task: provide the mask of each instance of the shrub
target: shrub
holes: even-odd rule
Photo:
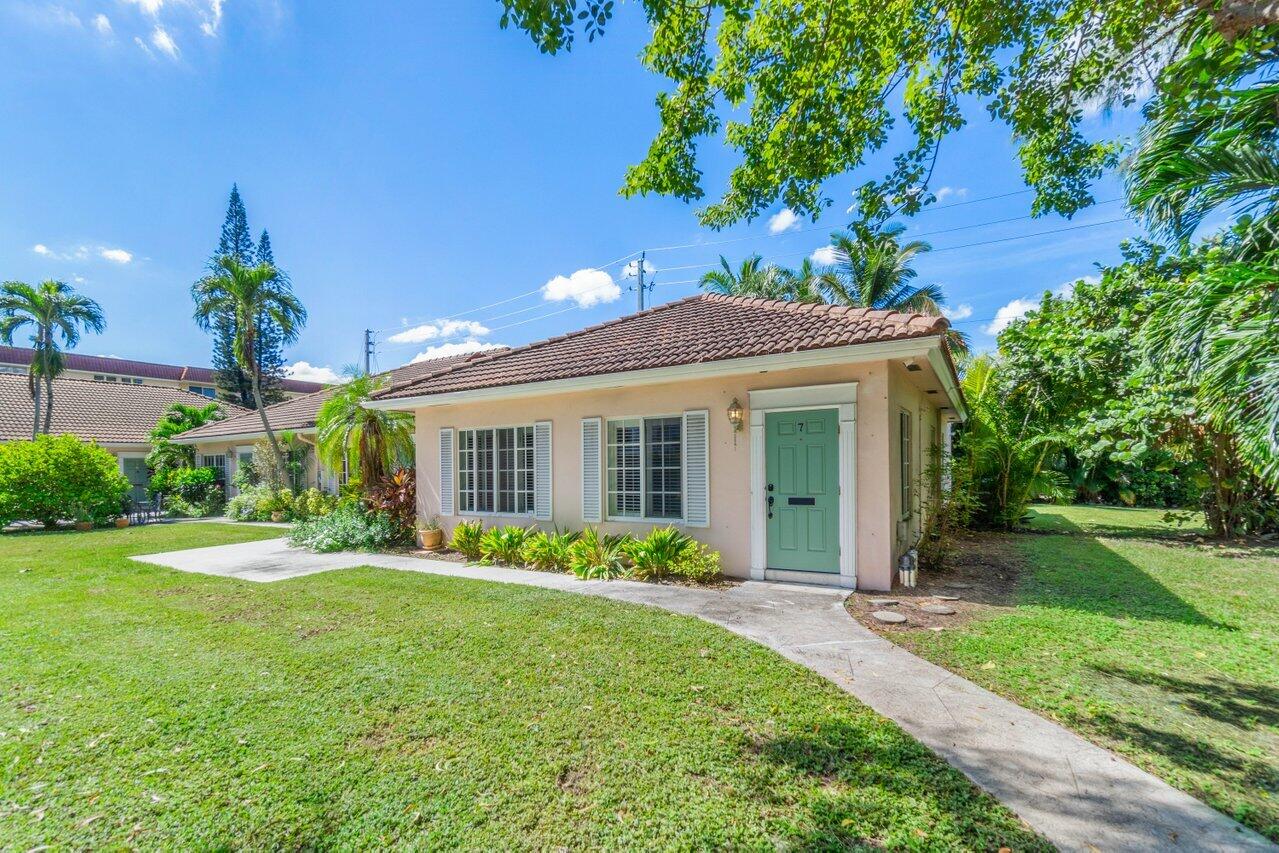
[[[189,500],[176,493],[170,493],[163,498],[163,507],[166,513],[173,517],[180,517],[203,518],[222,514],[226,504],[220,485],[215,484],[200,500]]]
[[[643,540],[631,540],[627,545],[627,553],[632,562],[630,575],[639,580],[660,580],[671,574],[677,562],[689,548],[695,544],[692,538],[671,526],[661,528],[655,528]]]
[[[265,487],[250,487],[242,487],[241,492],[226,503],[226,515],[234,520],[243,521],[264,521],[269,520],[271,510],[267,507],[277,500],[275,493]]]
[[[31,441],[18,441],[0,445],[0,526],[19,520],[37,520],[49,528],[55,527],[59,519],[75,517],[100,522],[120,514],[131,485],[120,472],[116,458],[95,444],[83,442],[72,436],[54,436],[42,435]]]
[[[722,578],[719,552],[708,549],[704,544],[690,539],[690,544],[675,561],[670,569],[670,575],[697,583],[714,583]]]
[[[568,533],[548,533],[536,531],[526,538],[521,555],[522,562],[530,568],[541,571],[564,572],[569,571],[571,546],[578,534]]]
[[[290,530],[289,537],[291,544],[319,552],[330,552],[344,550],[381,550],[391,546],[406,544],[407,540],[402,529],[386,514],[377,511],[363,512],[351,506],[337,508],[330,514],[299,522]]]
[[[481,542],[483,534],[482,523],[478,520],[470,522],[460,522],[455,526],[451,536],[450,545],[452,549],[460,553],[467,559],[472,561],[480,559],[481,553]]]
[[[401,468],[371,488],[366,499],[369,506],[388,515],[392,521],[407,531],[412,531],[416,518],[416,491],[415,474],[413,469]]]
[[[337,497],[328,495],[316,488],[312,487],[297,495],[293,500],[292,509],[293,517],[298,520],[303,520],[325,516],[331,513],[337,506]]]
[[[528,528],[508,525],[507,526],[491,528],[482,535],[480,541],[481,562],[487,565],[494,563],[517,566],[522,564],[522,553],[524,545],[534,531]]]
[[[610,580],[623,576],[626,571],[626,550],[630,536],[616,536],[600,535],[596,528],[587,528],[577,538],[570,547],[570,567],[575,575],[581,579]]]

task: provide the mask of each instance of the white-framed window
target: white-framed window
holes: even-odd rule
[[[607,467],[608,517],[618,519],[682,519],[684,512],[683,499],[682,416],[608,420],[606,429],[607,445]]]
[[[199,467],[209,467],[214,468],[217,473],[218,480],[223,483],[227,483],[227,458],[225,454],[201,454],[199,461]]]
[[[902,518],[910,516],[913,510],[913,470],[912,459],[913,455],[912,424],[911,413],[902,410],[899,414],[899,454],[901,513]]]
[[[534,430],[532,425],[520,426],[457,430],[457,470],[459,511],[465,513],[491,513],[517,515],[532,515],[534,511]]]
[[[216,389],[212,387],[206,386],[193,385],[188,387],[187,390],[193,393],[199,394],[208,398],[212,399],[216,398]]]

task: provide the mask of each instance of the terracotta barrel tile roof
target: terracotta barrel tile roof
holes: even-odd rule
[[[838,306],[703,294],[514,349],[482,354],[432,373],[396,382],[376,396],[381,399],[394,399],[709,362],[731,359],[940,335],[950,326],[945,318]]]
[[[66,369],[134,377],[189,382],[214,385],[217,373],[209,367],[179,366],[101,356],[86,355],[72,352],[63,354]],[[30,348],[0,346],[0,364],[27,365],[31,362],[32,352]],[[321,383],[289,379],[283,379],[278,386],[283,390],[295,393],[302,393],[320,390],[324,387]]]
[[[336,386],[280,402],[267,407],[268,417],[273,430],[309,430],[315,427],[319,409],[340,386]],[[184,442],[193,439],[214,441],[223,438],[263,433],[260,415],[255,410],[242,410],[241,414],[181,434]],[[390,371],[386,375],[390,383],[410,381],[423,375],[430,375],[450,366],[474,358],[473,353],[416,362]]]
[[[148,444],[150,432],[171,404],[178,402],[201,407],[213,401],[201,395],[167,386],[125,384],[60,378],[54,381],[54,407],[51,434],[73,434],[85,440],[94,440],[104,444]],[[33,419],[33,404],[26,375],[0,374],[0,441],[30,439]],[[232,404],[222,403],[229,416],[233,416],[248,411]]]

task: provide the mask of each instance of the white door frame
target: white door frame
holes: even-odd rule
[[[749,391],[750,426],[750,522],[751,562],[750,575],[753,580],[797,581],[855,588],[856,584],[856,382],[835,384]],[[839,573],[781,571],[767,568],[767,551],[765,417],[768,412],[836,408],[839,422],[838,450],[839,484]]]

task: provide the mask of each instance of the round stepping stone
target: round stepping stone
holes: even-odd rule
[[[961,600],[961,597],[957,595],[936,595],[935,598],[941,601],[956,601]]]
[[[926,612],[937,615],[952,615],[956,613],[955,609],[946,605],[937,604],[923,605],[920,609]]]
[[[902,623],[906,622],[906,617],[902,614],[890,611],[874,611],[870,615],[878,621],[891,624]]]
[[[972,589],[972,584],[957,582],[943,583],[944,588],[955,589]]]
[[[869,605],[876,607],[894,606],[899,604],[899,601],[895,599],[885,598],[874,598],[869,600]]]

